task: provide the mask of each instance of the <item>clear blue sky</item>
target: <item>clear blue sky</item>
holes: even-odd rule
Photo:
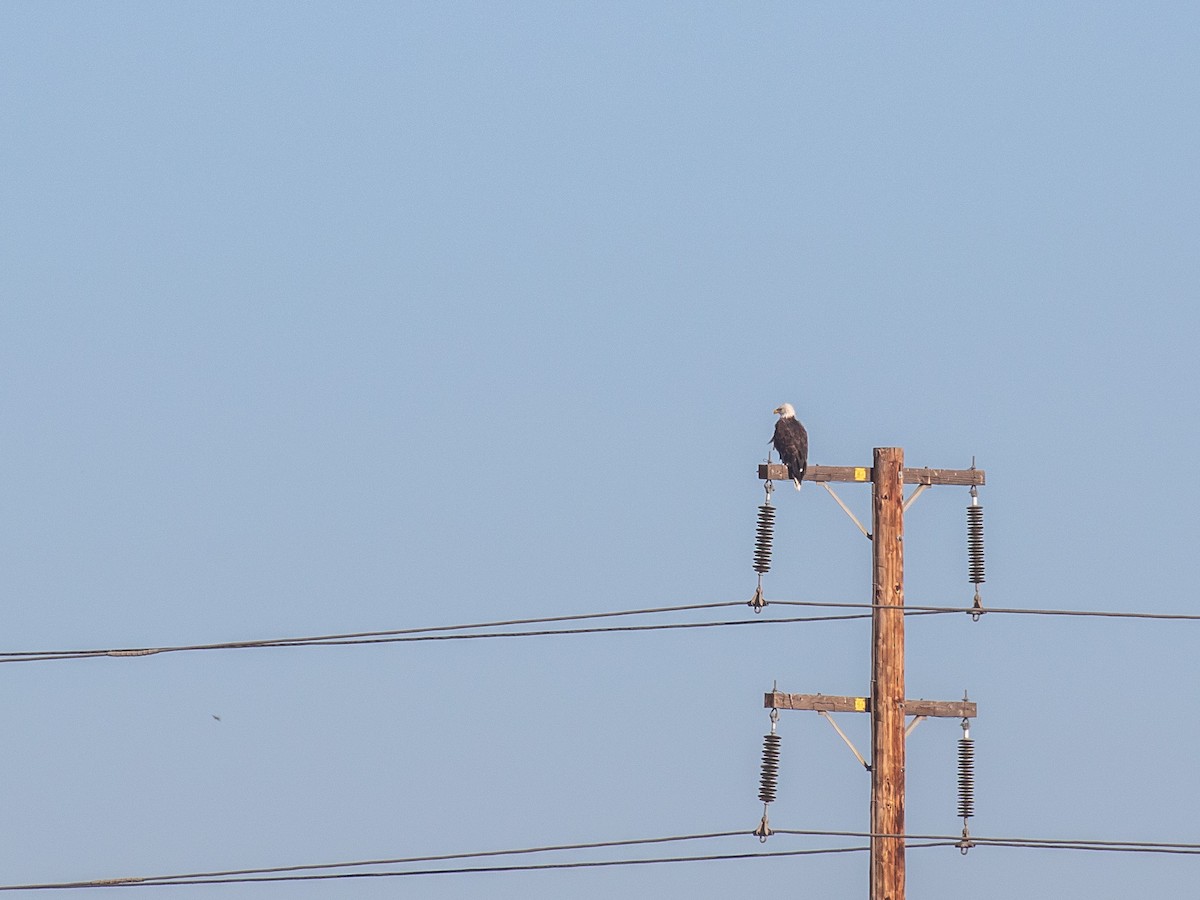
[[[868,466],[873,446],[903,446],[909,465],[986,468],[988,603],[994,606],[1193,612],[1200,263],[1200,10],[1185,3],[643,3],[11,3],[0,9],[0,416],[3,651],[164,646],[427,626],[750,599],[753,526],[774,406],[790,400],[809,429],[815,463]],[[858,621],[618,634],[198,653],[1,665],[5,818],[0,884],[50,882],[504,849],[753,829],[765,689],[857,695],[868,690],[868,626]],[[996,616],[910,619],[908,695],[979,701],[977,835],[1200,842],[1196,662],[1200,624]],[[862,854],[554,872],[143,890],[147,895],[246,897],[584,897],[866,896]],[[909,852],[909,896],[927,899],[1173,895],[1197,878],[1196,858],[953,847]],[[869,546],[821,488],[782,491],[770,599],[851,602],[869,600]],[[777,828],[858,831],[867,828],[867,776],[819,717],[786,714]],[[910,510],[906,539],[909,603],[967,604],[963,489],[935,488]],[[955,721],[925,723],[909,738],[909,831],[955,834]],[[613,852],[607,857],[756,852],[753,837]],[[766,850],[850,846],[854,839],[779,837]],[[753,618],[737,608],[659,617],[676,622]],[[843,726],[865,749],[866,721],[844,716]],[[866,516],[868,493],[849,485],[842,496]]]

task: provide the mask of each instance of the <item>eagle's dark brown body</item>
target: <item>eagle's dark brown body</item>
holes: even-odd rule
[[[780,416],[775,428],[772,443],[779,456],[782,463],[786,465],[797,490],[800,490],[804,474],[807,467],[808,445],[808,437],[805,427],[795,416],[794,408],[789,404],[784,404],[773,411]]]

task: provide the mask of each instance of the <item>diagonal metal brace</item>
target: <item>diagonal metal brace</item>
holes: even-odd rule
[[[827,720],[849,748],[853,754],[866,770],[870,771],[871,767],[864,758],[851,741],[833,719],[831,715],[825,710],[818,710],[818,713]]]
[[[822,485],[868,540],[872,539],[870,532],[866,529],[854,514],[833,490],[827,482],[821,482]]]
[[[909,508],[930,485],[926,482],[924,482],[919,484],[916,488],[903,504],[903,509],[906,513]]]

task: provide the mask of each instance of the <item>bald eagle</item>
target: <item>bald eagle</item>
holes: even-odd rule
[[[772,411],[780,417],[775,427],[771,443],[779,454],[780,459],[788,469],[789,476],[794,483],[797,491],[801,490],[801,483],[807,467],[808,441],[807,432],[803,425],[795,416],[795,411],[791,404],[785,403]]]

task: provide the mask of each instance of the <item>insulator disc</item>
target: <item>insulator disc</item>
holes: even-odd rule
[[[764,803],[769,803],[776,800],[780,754],[780,736],[773,733],[764,736],[761,771],[759,799]]]
[[[758,510],[753,569],[761,575],[770,571],[774,525],[776,509],[769,503],[758,506]]]
[[[969,582],[976,584],[985,582],[983,521],[983,507],[978,505],[967,506],[968,522],[968,556]]]
[[[965,819],[974,815],[974,753],[973,738],[963,738],[958,741],[958,815]]]

